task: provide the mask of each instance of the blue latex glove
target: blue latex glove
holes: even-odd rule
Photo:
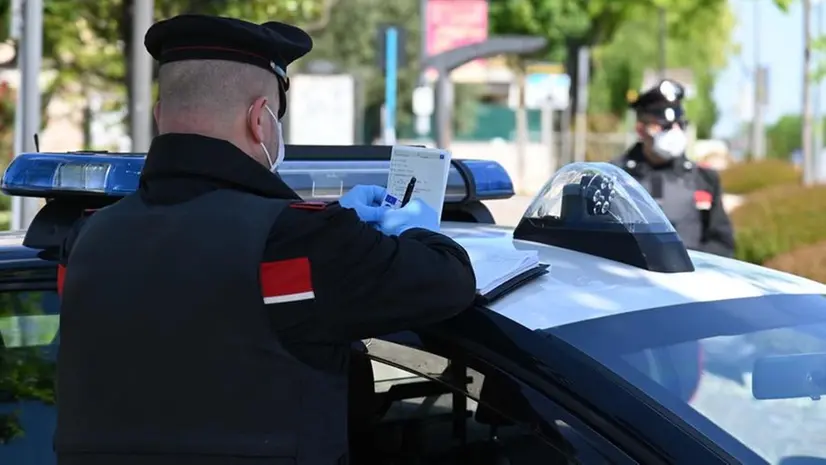
[[[390,209],[385,212],[378,225],[380,230],[386,235],[397,236],[412,228],[422,228],[435,232],[439,232],[439,219],[435,210],[419,199],[413,199],[404,207],[397,209]]]
[[[355,210],[361,220],[368,223],[376,223],[380,221],[384,213],[390,207],[382,207],[382,203],[387,193],[385,188],[373,185],[357,185],[339,199],[339,204],[343,207]]]

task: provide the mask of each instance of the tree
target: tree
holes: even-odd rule
[[[687,101],[687,110],[692,123],[696,125],[699,137],[708,137],[719,115],[712,95],[716,73],[725,66],[729,54],[733,49],[730,38],[734,23],[734,18],[727,1],[707,2],[706,7],[686,17],[679,8],[667,12],[667,66],[671,68],[691,68],[694,75],[697,96]],[[658,62],[659,44],[651,38],[657,35],[657,10],[638,5],[628,10],[629,15],[616,31],[612,40],[606,44],[595,47],[593,55],[594,71],[589,93],[590,98],[589,109],[596,114],[610,114],[619,120],[627,110],[627,94],[629,90],[639,90],[645,68],[656,68]]]
[[[491,0],[491,31],[495,33],[510,33],[539,35],[548,39],[550,47],[544,57],[553,60],[564,60],[568,73],[574,78],[578,73],[577,53],[581,46],[594,47],[610,43],[622,26],[629,21],[651,24],[650,14],[660,7],[666,8],[669,21],[669,36],[682,37],[705,30],[705,22],[711,17],[710,11],[720,11],[719,7],[726,0],[627,0],[623,1],[609,0]],[[612,94],[613,105],[617,107],[629,88],[625,88]],[[576,79],[572,79],[571,92],[571,104],[575,106],[578,89]],[[620,67],[616,70],[627,79],[632,79],[633,70]],[[648,44],[655,43],[650,34],[641,40]],[[628,49],[624,53],[628,56],[633,49]]]
[[[126,96],[119,104],[131,102],[132,13],[135,0],[63,0],[44,3],[44,66],[58,71],[54,88],[64,90],[73,86],[72,92],[84,99],[88,90],[108,92]],[[237,17],[260,23],[273,18],[302,26],[311,31],[322,29],[329,19],[329,11],[339,0],[155,0],[155,19],[161,19],[184,13],[201,13]],[[0,0],[0,41],[8,36],[8,24],[9,0]]]
[[[396,24],[405,31],[405,62],[398,74],[398,100],[399,112],[397,120],[399,126],[408,125],[412,119],[411,103],[413,90],[419,76],[420,40],[419,0],[340,0],[333,10],[327,27],[313,35],[315,44],[314,49],[310,56],[301,62],[319,59],[335,63],[343,72],[351,73],[358,77],[364,95],[366,140],[371,140],[380,134],[381,108],[384,102],[384,84],[383,71],[377,66],[378,34],[382,24]],[[469,128],[461,126],[473,120],[468,114],[472,109],[471,103],[474,89],[457,85],[454,101],[458,109],[454,112],[454,124],[465,130]]]
[[[773,124],[767,128],[766,135],[768,146],[768,150],[767,155],[772,158],[776,158],[786,160],[790,158],[792,153],[802,149],[802,128],[803,124],[801,115],[795,114],[793,115],[783,115]],[[826,132],[826,118],[820,122],[821,130]]]

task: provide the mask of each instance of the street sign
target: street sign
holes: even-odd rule
[[[531,74],[526,77],[525,102],[526,108],[533,109],[540,109],[548,101],[553,109],[561,111],[567,109],[570,104],[570,98],[569,94],[571,81],[569,75],[564,74]],[[518,102],[518,93],[515,85],[513,86],[509,99],[510,106],[515,108]]]
[[[488,39],[489,24],[488,20],[489,0],[419,0],[425,3],[425,18],[424,30],[426,51],[425,56],[430,57],[460,47],[483,42]],[[456,82],[478,82],[478,76],[484,72],[484,60],[475,60],[456,69],[451,73],[451,81]],[[426,74],[431,82],[436,79],[435,70],[428,70]]]
[[[300,145],[354,145],[355,133],[355,82],[353,76],[344,74],[334,75],[299,75],[291,77],[289,120],[289,143]]]
[[[435,97],[433,88],[429,86],[422,86],[416,88],[413,93],[412,104],[414,114],[418,116],[431,116],[434,111],[434,105]]]

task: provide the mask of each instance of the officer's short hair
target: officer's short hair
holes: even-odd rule
[[[263,96],[272,99],[279,98],[279,82],[273,74],[259,67],[244,63],[221,60],[188,60],[168,63],[159,69],[159,94],[164,110],[173,111],[205,111],[226,112],[247,107],[257,98]],[[271,100],[270,105],[274,112],[278,107],[278,102]]]

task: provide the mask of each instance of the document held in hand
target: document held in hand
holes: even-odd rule
[[[413,199],[419,199],[435,210],[440,217],[443,209],[448,175],[450,167],[451,152],[440,149],[406,146],[393,146],[391,154],[390,169],[387,185],[388,194],[383,204],[395,208],[400,208]]]

